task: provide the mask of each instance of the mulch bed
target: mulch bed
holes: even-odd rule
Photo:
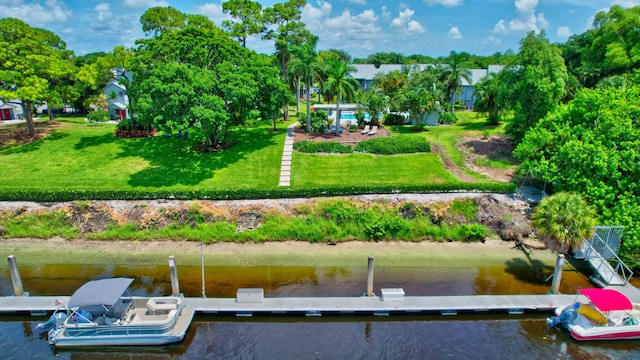
[[[375,135],[361,134],[362,129],[353,132],[345,130],[339,137],[334,134],[329,134],[313,132],[308,134],[305,131],[304,126],[299,126],[294,129],[294,142],[297,142],[307,140],[319,142],[323,142],[334,141],[346,144],[356,144],[363,141],[374,138],[391,136],[389,132],[382,126],[379,127]]]

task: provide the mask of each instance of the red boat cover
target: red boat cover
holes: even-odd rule
[[[625,295],[615,290],[610,289],[591,288],[587,289],[581,289],[577,292],[585,296],[601,311],[629,310],[633,309],[633,305]]]

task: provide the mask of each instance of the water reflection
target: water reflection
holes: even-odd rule
[[[43,335],[35,328],[40,318],[0,316],[0,352],[4,359],[48,359],[55,357],[67,359],[298,359],[373,358],[398,359],[487,359],[630,359],[640,357],[640,342],[577,343],[567,333],[546,327],[544,315],[513,316],[505,315],[463,315],[448,317],[434,315],[375,317],[352,316],[311,318],[297,317],[259,317],[249,318],[197,316],[183,343],[164,347],[79,349],[71,351],[52,351]],[[374,292],[385,287],[403,287],[407,295],[533,294],[542,294],[548,292],[550,284],[536,280],[538,276],[527,262],[513,260],[497,267],[423,268],[376,268]],[[358,296],[364,293],[366,286],[366,267],[211,267],[206,268],[206,296],[234,297],[237,289],[243,287],[262,287],[267,296]],[[21,265],[23,284],[32,295],[68,295],[88,280],[107,277],[127,276],[136,278],[133,284],[133,294],[164,295],[171,293],[168,266],[82,265]],[[201,267],[180,266],[178,270],[181,290],[187,296],[201,296]],[[564,270],[561,292],[574,293],[578,288],[591,286],[586,276],[578,271]],[[0,290],[4,296],[12,292],[8,268],[0,266]]]

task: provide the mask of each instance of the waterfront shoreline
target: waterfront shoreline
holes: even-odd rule
[[[251,243],[230,243],[222,242],[204,245],[203,249],[206,263],[211,266],[360,266],[367,261],[368,256],[374,256],[377,266],[410,267],[461,267],[494,266],[501,265],[516,258],[528,260],[523,251],[513,247],[513,243],[497,240],[489,240],[483,243],[435,242],[424,241],[420,242],[386,241],[378,242],[351,241],[331,245],[298,241],[270,242],[257,244]],[[0,252],[6,256],[15,255],[20,263],[25,265],[54,264],[117,264],[158,265],[167,263],[168,256],[174,256],[180,265],[199,265],[201,261],[200,243],[187,241],[104,241],[80,239],[70,240],[59,238],[44,239],[24,238],[13,238],[0,240]],[[556,257],[548,250],[536,250],[529,256],[547,265],[553,265]]]

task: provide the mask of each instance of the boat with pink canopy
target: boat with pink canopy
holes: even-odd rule
[[[640,339],[640,304],[633,304],[628,297],[619,291],[612,289],[589,288],[589,289],[579,289],[576,303],[556,309],[554,317],[548,319],[547,323],[551,326],[561,326],[567,329],[573,338],[580,340],[611,340]]]

